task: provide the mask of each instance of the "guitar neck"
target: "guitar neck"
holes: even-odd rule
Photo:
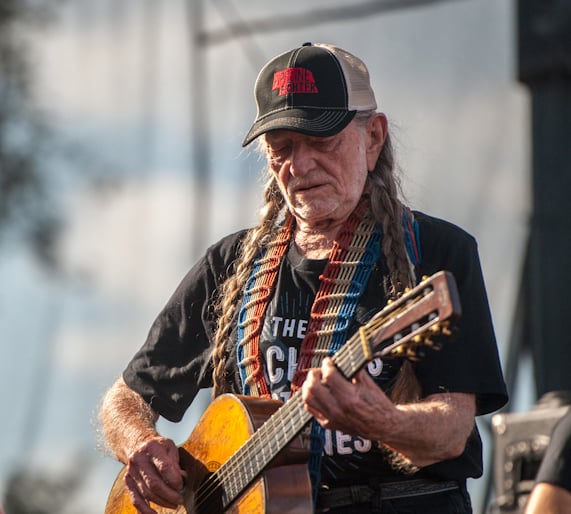
[[[237,452],[232,455],[211,477],[209,481],[221,486],[223,508],[227,508],[270,463],[305,427],[312,420],[312,415],[305,410],[300,389],[291,396],[289,400],[252,435]],[[366,353],[362,351],[363,347],[358,336],[354,336],[338,352],[334,357],[334,361],[344,375],[351,378],[367,361]]]

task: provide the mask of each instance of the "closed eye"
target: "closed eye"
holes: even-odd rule
[[[291,150],[289,146],[284,146],[277,149],[273,147],[269,148],[268,155],[269,160],[272,166],[281,166],[288,156]]]
[[[333,150],[340,142],[340,137],[330,137],[328,138],[317,138],[312,141],[312,145],[316,150],[324,152],[329,152]]]

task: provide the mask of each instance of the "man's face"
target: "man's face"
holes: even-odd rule
[[[375,151],[371,151],[371,143],[375,136],[369,128],[370,122],[365,129],[353,121],[342,132],[330,137],[314,137],[287,130],[279,130],[268,132],[265,136],[267,156],[269,165],[276,178],[290,210],[299,222],[316,229],[337,224],[345,221],[357,205],[365,187],[368,172],[373,166],[382,146],[382,142]]]

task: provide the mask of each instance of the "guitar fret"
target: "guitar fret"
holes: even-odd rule
[[[238,494],[241,488],[238,484],[236,484],[235,480],[229,480],[229,484],[223,489],[222,500],[224,506],[228,505]]]
[[[346,344],[334,357],[334,362],[345,377],[351,378],[360,368],[366,361],[360,339],[360,335],[358,336],[352,336]]]
[[[356,373],[360,367],[365,362],[361,358],[358,360],[356,359],[357,353],[361,353],[360,358],[362,353],[362,349],[360,344],[350,345],[356,347],[351,349],[354,351],[349,351],[348,353],[350,361],[351,369],[350,374],[352,375]]]

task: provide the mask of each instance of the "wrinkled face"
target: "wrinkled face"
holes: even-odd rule
[[[383,144],[373,144],[375,136],[369,128],[370,122],[365,128],[353,120],[343,131],[331,137],[316,137],[286,130],[277,130],[269,132],[265,135],[267,157],[270,168],[276,178],[290,210],[299,222],[315,228],[340,223],[347,219],[358,203],[364,190],[369,168],[372,170]]]

